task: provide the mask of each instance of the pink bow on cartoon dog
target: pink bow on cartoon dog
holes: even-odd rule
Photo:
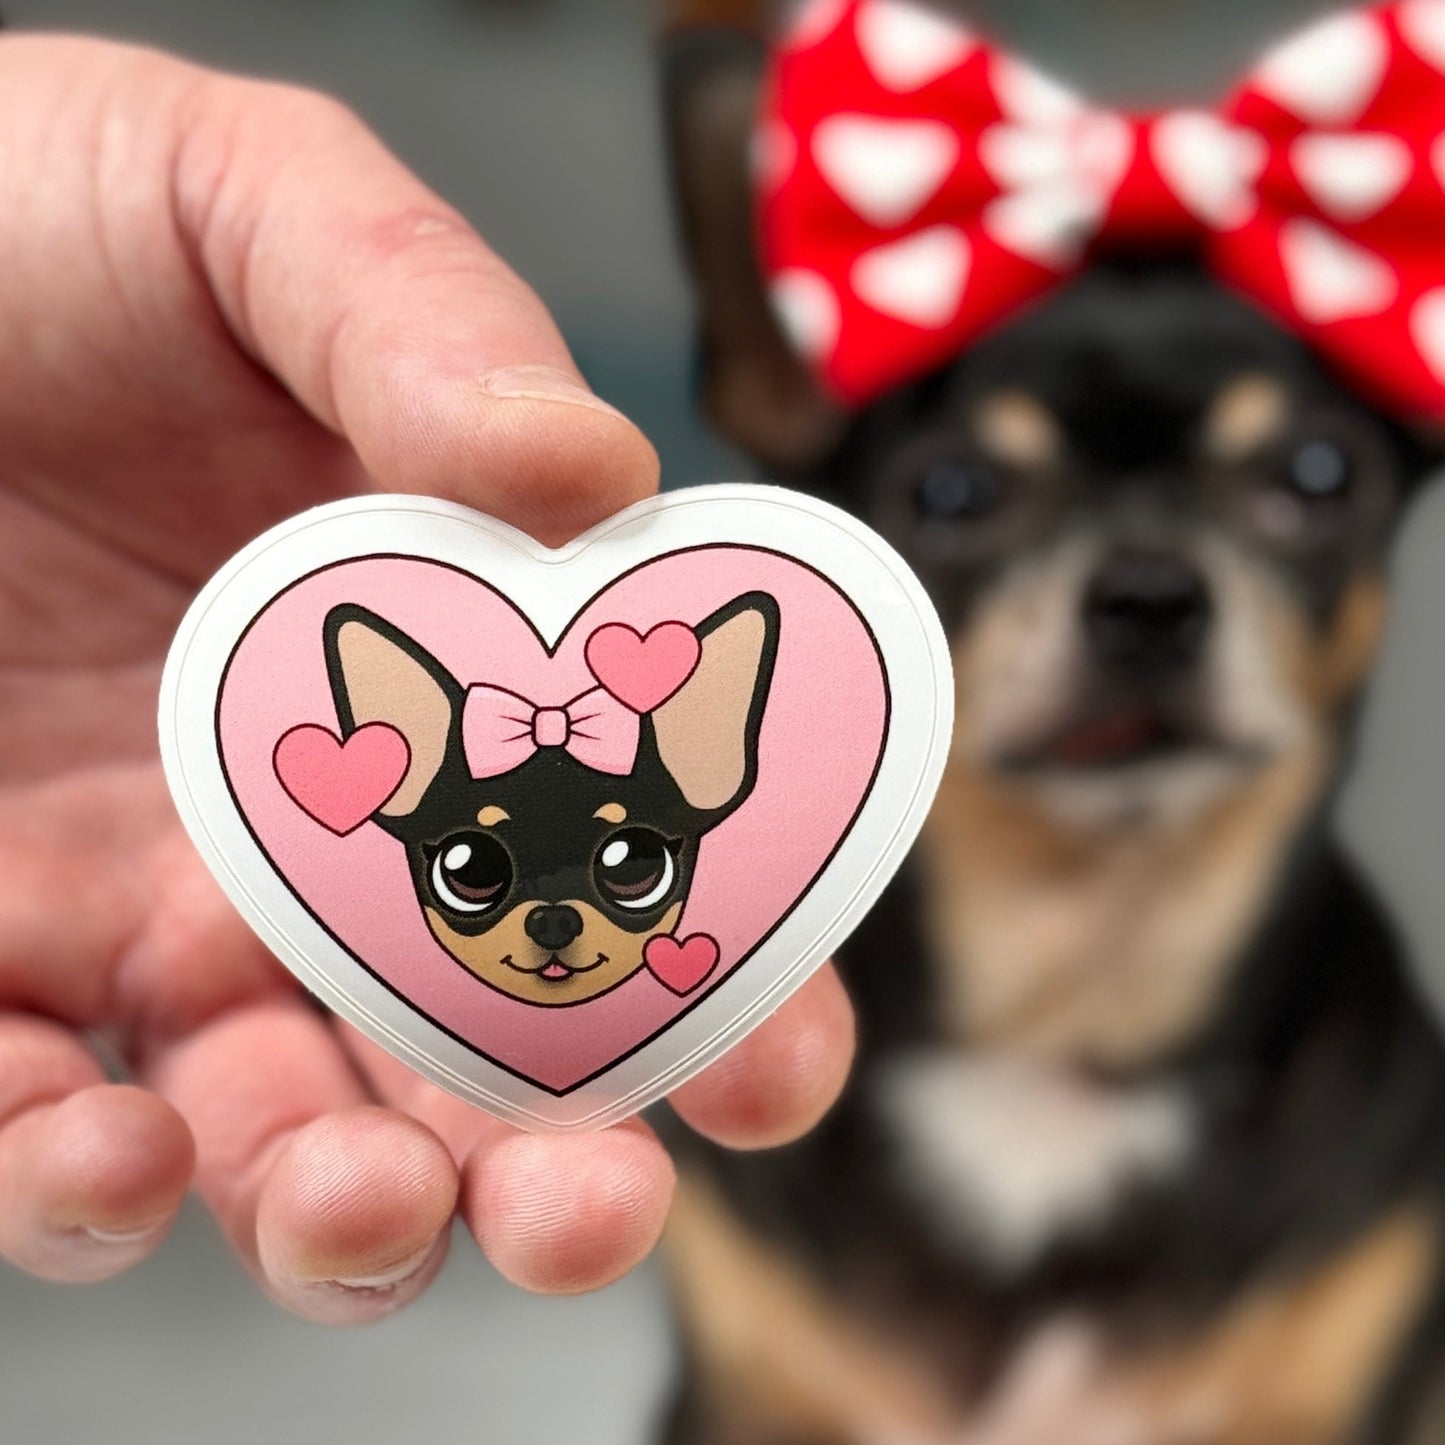
[[[492,777],[508,772],[526,761],[539,748],[560,747],[585,766],[611,775],[627,775],[633,768],[639,740],[640,715],[599,686],[581,694],[563,707],[540,707],[515,693],[491,685],[476,685],[467,690],[461,721],[463,748],[470,773],[477,778]]]
[[[625,624],[606,624],[592,633],[585,646],[586,663],[600,684],[560,707],[542,707],[508,690],[485,684],[471,686],[466,695],[461,722],[464,754],[474,778],[494,777],[521,765],[540,747],[562,747],[579,762],[597,771],[620,776],[632,771],[638,747],[641,717],[677,693],[696,668],[701,646],[693,629],[679,622],[664,622],[643,635]]]

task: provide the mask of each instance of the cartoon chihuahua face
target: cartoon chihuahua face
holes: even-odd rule
[[[407,635],[374,613],[350,603],[332,609],[323,627],[331,687],[344,737],[366,724],[384,723],[404,736],[410,756],[401,782],[372,817],[405,845],[417,897],[433,936],[455,959],[496,989],[532,1004],[569,1005],[598,996],[638,971],[649,939],[674,930],[691,884],[701,838],[747,799],[756,778],[758,737],[776,653],[779,609],[771,597],[753,592],[735,599],[692,629],[664,624],[681,646],[670,691],[659,702],[621,684],[593,660],[593,645],[608,628],[588,639],[588,661],[628,702],[599,684],[562,707],[538,707],[523,697],[485,684],[465,687]]]

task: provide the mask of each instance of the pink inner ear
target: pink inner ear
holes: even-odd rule
[[[614,622],[598,628],[588,638],[583,652],[588,666],[600,685],[616,699],[637,713],[648,713],[669,699],[684,685],[697,666],[702,647],[693,629],[685,623],[670,621],[653,626],[644,636],[628,625]]]
[[[355,730],[344,743],[325,727],[308,723],[290,729],[276,744],[272,764],[283,789],[310,817],[332,832],[342,836],[355,830],[389,799],[404,779],[410,762],[410,749],[403,734],[387,724],[374,721]]]

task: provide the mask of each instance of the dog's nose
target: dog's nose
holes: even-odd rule
[[[564,904],[559,905],[543,904],[535,907],[528,912],[524,921],[524,929],[529,938],[540,947],[554,952],[566,948],[582,933],[584,925],[582,917],[574,907]]]
[[[1083,607],[1084,630],[1096,658],[1112,668],[1145,675],[1189,665],[1199,660],[1212,611],[1204,576],[1184,558],[1165,552],[1117,553],[1104,562],[1087,587]]]

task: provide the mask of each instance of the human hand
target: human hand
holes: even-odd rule
[[[667,1153],[640,1120],[592,1136],[526,1136],[467,1107],[313,1007],[232,911],[192,851],[168,802],[154,745],[155,697],[165,646],[193,591],[241,543],[292,512],[368,488],[445,496],[479,507],[555,544],[656,488],[656,457],[638,430],[587,390],[543,306],[451,209],[429,193],[340,105],[304,91],[217,75],[152,52],[78,39],[8,36],[0,42],[0,693],[0,1256],[48,1278],[83,1281],[115,1275],[156,1249],[193,1184],[256,1279],[281,1305],[319,1321],[364,1321],[415,1299],[441,1267],[455,1210],[506,1277],[536,1290],[584,1290],[615,1278],[647,1253],[662,1227],[673,1180]],[[675,1108],[698,1130],[739,1148],[777,1143],[809,1128],[840,1089],[852,1048],[852,1016],[835,975],[826,969],[741,1045],[675,1094]],[[85,1035],[108,1037],[137,1083],[107,1084]]]

